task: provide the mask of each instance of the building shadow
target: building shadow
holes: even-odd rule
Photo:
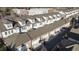
[[[69,33],[69,37],[78,41],[79,41],[79,34],[71,32]]]
[[[46,51],[72,51],[72,50],[74,46],[72,46],[71,45],[77,44],[79,43],[66,39],[63,38],[64,34],[69,30],[65,31],[56,35],[57,36],[51,36],[49,37],[49,41],[43,43],[38,47],[37,48],[35,51],[42,51],[43,49],[44,47]],[[69,32],[69,38],[79,41],[79,34],[71,32]],[[59,48],[55,47],[58,45],[61,47]],[[70,46],[72,47],[67,48],[65,47]]]

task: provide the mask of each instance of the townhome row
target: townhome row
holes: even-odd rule
[[[31,16],[23,16],[19,17],[13,16],[7,16],[2,19],[0,19],[0,38],[5,38],[3,39],[5,43],[7,46],[12,45],[16,45],[17,49],[20,50],[21,50],[21,45],[24,44],[26,45],[28,49],[33,45],[33,48],[35,48],[41,44],[40,42],[40,44],[38,43],[40,39],[41,40],[43,40],[43,37],[48,40],[47,37],[50,37],[50,33],[54,34],[55,32],[56,34],[56,30],[60,30],[61,28],[61,27],[70,25],[68,24],[70,23],[64,21],[70,21],[66,19],[65,20],[61,20],[62,18],[67,16],[70,17],[67,15],[72,15],[70,16],[77,14],[78,12],[78,10],[74,10],[72,11],[67,12],[63,13],[65,12],[61,13],[55,13],[43,14]],[[55,28],[53,27],[56,26]],[[60,22],[62,23],[59,23]],[[57,28],[59,29],[56,29]],[[41,38],[42,36],[42,39]]]
[[[1,34],[4,36],[1,36],[5,38],[10,35],[9,33],[8,35],[9,32],[8,31],[10,30],[14,31],[12,32],[15,33],[26,32],[32,29],[36,29],[40,27],[44,27],[42,26],[53,23],[56,21],[60,20],[63,16],[64,17],[68,18],[70,16],[74,15],[78,13],[78,10],[74,10],[70,11],[68,13],[68,11],[64,13],[66,14],[59,13],[55,13],[45,14],[30,16],[24,16],[20,17],[12,16],[8,16],[4,18],[2,18],[4,19],[0,21],[3,21],[4,25],[6,29],[6,31]],[[4,34],[7,32],[7,34],[7,35]],[[20,29],[19,30],[19,28],[20,28]]]
[[[18,33],[12,35],[7,37],[8,38],[3,39],[4,43],[5,41],[6,46],[8,46],[12,48],[12,50],[14,46],[17,50],[21,51],[24,50],[31,50],[29,49],[31,48],[35,49],[42,44],[42,41],[48,41],[52,39],[53,37],[54,36],[58,34],[58,33],[62,31],[59,31],[63,28],[61,27],[68,27],[69,25],[70,20],[66,20],[68,21],[66,23],[65,20],[61,20],[59,21],[58,21],[48,25],[46,25],[43,27],[39,28],[35,30],[33,29],[25,33],[18,34]],[[50,37],[51,37],[51,38],[50,39]],[[25,49],[25,48],[26,48],[27,49]]]
[[[15,17],[11,16],[8,16],[2,19],[1,18],[1,23],[0,24],[4,23],[3,24],[2,27],[4,27],[3,29],[5,29],[5,32],[4,30],[0,31],[2,32],[2,37],[5,38],[9,36],[10,35],[11,35],[9,32],[10,30],[14,32],[11,33],[16,33],[27,32],[27,31],[32,29],[36,29],[40,27],[43,27],[45,25],[50,24],[56,21],[57,21],[62,18],[62,15],[58,14],[60,15],[57,16],[53,14],[57,14],[58,13],[54,13],[52,14],[45,14],[32,16],[27,16],[17,17],[13,16]],[[51,16],[54,15],[53,17]],[[5,26],[3,26],[3,25],[4,25]],[[6,33],[7,33],[7,34],[6,35]]]

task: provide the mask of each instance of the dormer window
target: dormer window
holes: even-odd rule
[[[8,25],[8,28],[12,27],[10,26],[12,25]]]
[[[52,18],[55,19],[55,17]]]
[[[35,20],[33,19],[28,19],[31,23],[35,23]]]
[[[39,21],[41,21],[40,18],[35,18]]]
[[[5,24],[3,25],[7,28],[5,29],[9,29],[13,28],[13,27],[12,23],[8,23],[10,24]]]
[[[49,16],[50,19],[52,19],[52,16]]]
[[[27,28],[28,27],[25,26],[21,27],[21,32],[27,32]]]
[[[26,20],[26,25],[29,26],[30,26],[31,22],[28,20]]]
[[[39,22],[35,17],[35,23],[38,23]]]
[[[7,35],[7,32],[5,32],[5,35]]]
[[[13,30],[9,30],[4,32],[5,37],[9,36],[13,34]]]
[[[44,19],[47,20],[47,17],[43,16]]]
[[[25,21],[18,21],[21,26],[25,26],[25,24],[26,26]]]
[[[45,19],[44,18],[40,18],[42,22],[45,22]]]
[[[57,17],[60,17],[60,14],[57,14]]]
[[[28,22],[28,20],[26,20],[26,25]]]

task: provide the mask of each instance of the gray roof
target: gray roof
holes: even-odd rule
[[[54,13],[49,13],[43,14],[33,15],[29,15],[25,16],[27,15],[21,17],[26,19],[28,19],[26,18],[35,19],[37,17],[38,18],[42,18],[42,16],[46,16],[58,14],[58,12],[52,12]]]
[[[2,19],[0,19],[0,30],[1,32],[5,30],[6,30],[6,29],[3,22],[2,23]]]
[[[73,11],[74,10],[78,9],[79,8],[70,7],[66,7],[64,8],[58,8],[58,10],[65,12]]]
[[[16,16],[11,16],[13,15],[9,16],[5,16],[5,19],[9,19],[9,20],[17,22],[17,21],[22,19],[23,20],[28,20],[28,18],[31,19],[35,19],[36,17],[41,18],[43,17],[41,16],[46,16],[51,15],[58,14],[58,12],[52,12],[54,13],[49,13],[36,15],[27,15],[18,17]]]
[[[10,21],[8,21],[8,19],[2,19],[2,21],[4,24],[13,23]]]
[[[54,22],[54,23],[49,25],[45,25],[44,27],[39,28],[35,30],[32,29],[31,31],[28,31],[29,34],[32,39],[34,39],[42,35],[43,34],[47,33],[55,29],[56,28],[57,28],[63,25],[64,24],[69,22],[69,21],[68,19],[66,23],[65,20],[59,20],[61,21]]]
[[[9,19],[11,21],[18,22],[16,21],[20,20],[20,18],[14,15],[9,15],[11,16],[5,16],[4,19]]]
[[[8,46],[12,44],[15,44],[15,47],[21,46],[20,45],[25,43],[30,40],[26,33],[22,33],[24,34],[14,34],[10,36],[7,38],[3,39],[4,41],[4,43],[5,41],[7,46]]]
[[[73,51],[79,51],[79,44],[74,44],[72,50]]]
[[[17,47],[18,46],[24,43],[25,43],[30,40],[34,40],[40,36],[49,32],[62,25],[65,24],[65,22],[64,20],[59,20],[61,21],[58,21],[54,23],[49,25],[45,25],[44,27],[39,28],[35,30],[33,29],[29,31],[26,33],[18,34],[14,34],[3,40],[8,43],[6,44],[7,46],[11,44],[12,43],[13,44],[17,44],[15,46]],[[69,20],[66,22],[66,23],[69,22]]]

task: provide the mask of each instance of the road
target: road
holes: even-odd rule
[[[61,48],[60,49],[56,49],[55,51],[79,51],[79,47],[78,49],[79,45],[79,29],[71,29],[70,33],[69,31],[69,36],[68,40],[64,39],[63,36],[68,30],[66,30],[60,33],[54,37],[49,41],[45,43],[42,44],[42,45],[35,49],[35,51],[54,51],[54,49],[57,45],[58,43],[60,47],[61,45]]]

